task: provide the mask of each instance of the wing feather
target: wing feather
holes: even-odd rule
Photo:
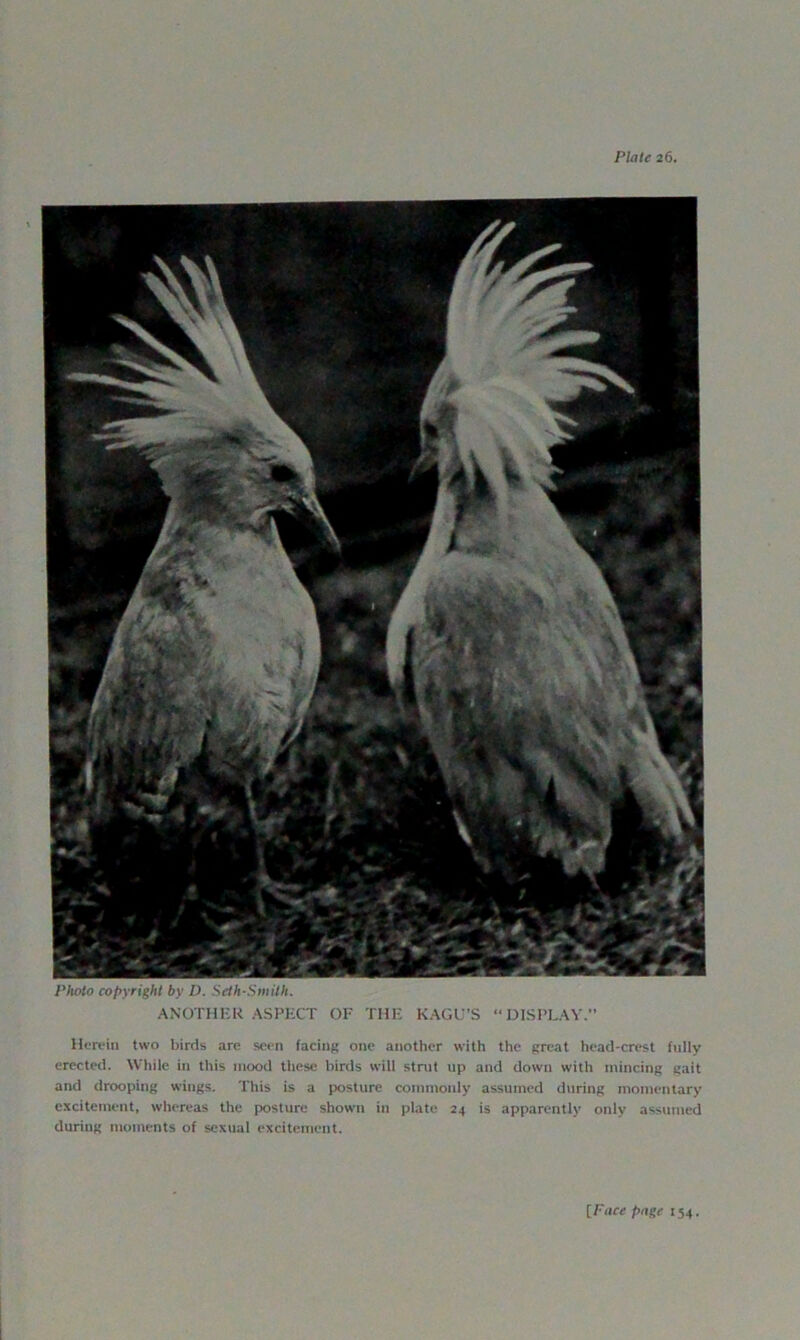
[[[575,629],[557,582],[504,559],[453,551],[435,567],[425,592],[424,614],[415,631],[413,668],[416,697],[423,725],[436,755],[454,804],[481,863],[506,873],[522,867],[535,853],[558,855],[568,872],[601,870],[611,827],[611,807],[622,793],[624,740],[631,702],[630,670],[635,671],[614,605],[595,605],[593,636]]]
[[[194,671],[202,663],[197,629],[193,625],[189,610],[177,601],[168,602],[161,596],[146,598],[137,590],[118,627],[92,709],[89,726],[87,778],[93,822],[102,824],[125,804],[155,813],[167,806],[175,788],[180,770],[193,764],[201,754],[210,717]]]

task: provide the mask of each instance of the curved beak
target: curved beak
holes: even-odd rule
[[[341,556],[341,545],[331,525],[315,495],[304,493],[295,499],[298,518],[306,524],[311,532],[318,538],[323,545],[337,556]]]
[[[437,464],[438,458],[438,454],[436,448],[424,447],[412,468],[409,475],[409,483],[413,482],[428,470],[432,468]]]

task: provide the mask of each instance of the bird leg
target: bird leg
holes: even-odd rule
[[[186,859],[182,861],[183,887],[174,914],[169,923],[169,930],[175,930],[181,921],[188,906],[198,903],[197,871],[197,850],[199,835],[197,818],[199,806],[195,797],[190,795],[184,799],[182,825],[185,842],[184,854]]]
[[[609,895],[605,889],[599,883],[594,873],[586,870],[585,876],[594,893],[600,896],[603,900],[608,901]]]
[[[300,886],[277,882],[269,876],[266,866],[262,844],[259,832],[259,826],[251,783],[244,783],[243,788],[248,822],[253,842],[255,870],[255,882],[254,897],[257,914],[262,918],[266,916],[265,895],[273,902],[289,907],[298,906],[297,901],[288,895],[300,893]]]
[[[265,864],[263,851],[258,828],[258,823],[251,783],[245,783],[243,789],[247,816],[253,842],[256,871],[260,883],[265,883],[268,877]]]

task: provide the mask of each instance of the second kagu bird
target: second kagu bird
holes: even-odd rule
[[[574,423],[561,409],[584,389],[632,388],[608,368],[566,352],[599,338],[593,331],[557,331],[573,310],[566,298],[585,262],[536,268],[558,245],[531,254],[508,269],[495,256],[514,224],[493,223],[475,240],[457,271],[448,307],[446,355],[432,378],[421,411],[422,452],[416,468],[438,468],[438,492],[428,539],[390,623],[387,644],[388,675],[402,706],[415,707],[446,783],[458,828],[481,868],[512,881],[531,870],[532,857],[553,856],[568,874],[593,878],[604,868],[615,803],[632,791],[646,824],[675,839],[694,821],[682,787],[659,745],[638,673],[613,597],[594,561],[578,544],[548,496],[555,476],[549,449],[566,440]]]
[[[183,778],[200,768],[241,786],[256,841],[257,902],[269,888],[254,810],[253,788],[299,731],[312,698],[320,662],[320,641],[313,601],[296,576],[280,538],[274,517],[287,512],[306,522],[326,546],[338,552],[338,542],[317,498],[312,458],[303,442],[271,408],[257,381],[223,295],[213,262],[207,258],[205,271],[186,258],[182,262],[190,287],[185,289],[166,265],[156,259],[157,272],[144,275],[148,288],[204,360],[208,373],[124,316],[115,318],[148,349],[144,353],[115,348],[116,375],[78,373],[73,379],[108,387],[118,400],[151,412],[109,423],[100,434],[110,448],[137,448],[156,470],[169,504],[161,532],[117,629],[91,711],[88,736],[87,786],[94,843],[106,866],[119,864],[120,835],[132,826],[147,840],[166,819]]]

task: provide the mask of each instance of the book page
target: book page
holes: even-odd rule
[[[798,1309],[793,1090],[796,957],[789,697],[795,640],[790,593],[792,284],[793,24],[777,9],[602,6],[304,5],[25,5],[8,2],[4,42],[3,347],[6,375],[4,684],[6,961],[2,1309],[10,1340],[86,1337],[583,1337],[793,1337]]]

